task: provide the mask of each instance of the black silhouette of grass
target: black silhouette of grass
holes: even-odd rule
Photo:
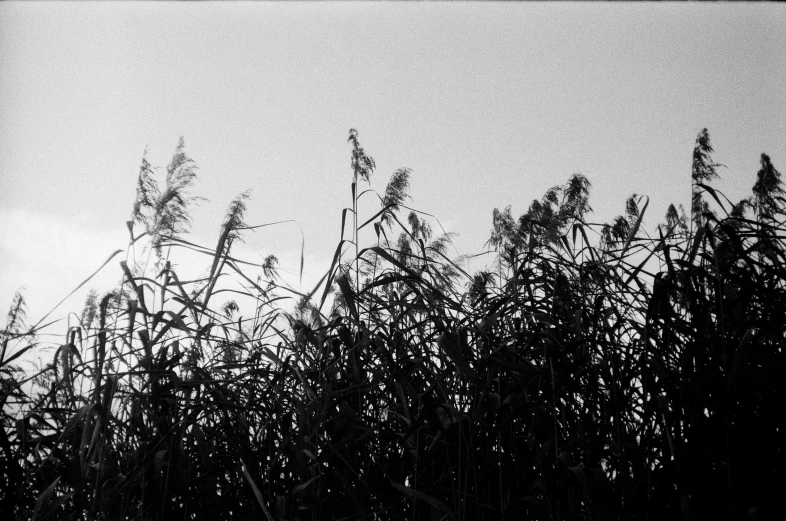
[[[359,182],[370,182],[376,165],[351,130],[353,204],[343,212],[341,238],[330,269],[309,293],[297,293],[277,278],[275,256],[258,265],[233,257],[233,247],[242,237],[247,193],[238,197],[229,208],[214,249],[186,241],[196,167],[180,142],[160,189],[153,168],[143,159],[118,291],[101,296],[93,293],[53,359],[35,374],[24,374],[14,362],[34,345],[43,321],[28,328],[21,294],[14,300],[2,338],[2,427],[0,431],[0,507],[5,519],[169,520],[174,519],[359,520],[363,519],[462,520],[785,519],[779,496],[784,477],[783,427],[784,321],[786,314],[785,204],[780,175],[765,154],[750,198],[733,205],[710,182],[719,176],[706,129],[699,134],[694,155],[691,217],[670,206],[664,222],[648,232],[642,224],[649,200],[635,195],[625,203],[625,213],[606,225],[588,223],[590,182],[579,174],[549,191],[520,217],[495,209],[489,244],[498,255],[492,270],[469,275],[450,254],[450,236],[433,235],[429,217],[406,207],[410,170],[394,172],[373,217],[357,216],[359,192]],[[207,277],[181,281],[169,259],[181,247],[206,253]],[[377,242],[361,247],[358,230],[374,228]]]

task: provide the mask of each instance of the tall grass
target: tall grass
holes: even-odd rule
[[[784,479],[783,424],[784,318],[786,314],[784,201],[780,175],[764,154],[751,198],[732,204],[709,183],[717,174],[707,131],[699,134],[694,155],[691,218],[670,207],[664,223],[647,233],[642,224],[649,200],[635,195],[625,202],[625,213],[607,225],[588,223],[590,182],[578,174],[533,202],[521,217],[495,209],[489,243],[498,258],[490,270],[469,275],[449,254],[450,236],[434,236],[428,216],[405,207],[410,170],[395,171],[380,199],[380,211],[364,220],[357,211],[359,182],[369,181],[375,165],[352,130],[349,139],[352,149],[352,206],[342,213],[341,238],[330,269],[310,293],[294,292],[276,277],[274,256],[257,265],[232,256],[244,230],[245,193],[230,205],[214,249],[185,240],[195,168],[180,142],[160,190],[152,167],[143,161],[119,289],[103,296],[91,294],[78,324],[68,329],[54,359],[34,375],[16,368],[17,357],[36,344],[36,327],[27,329],[21,295],[14,301],[2,339],[2,428],[0,432],[0,507],[8,519],[474,519],[783,519],[786,515],[778,494]],[[207,277],[181,281],[168,259],[183,247],[206,254]],[[358,231],[372,226],[377,240],[361,249]]]

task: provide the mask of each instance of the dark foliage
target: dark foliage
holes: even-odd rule
[[[715,201],[690,230],[673,205],[652,239],[640,230],[647,199],[635,196],[626,201],[625,214],[606,227],[587,224],[589,181],[577,174],[533,203],[520,219],[495,209],[490,243],[500,254],[495,270],[469,275],[447,257],[448,236],[433,238],[429,224],[413,212],[404,224],[396,214],[407,193],[409,170],[395,173],[376,216],[362,225],[354,218],[353,240],[364,225],[373,223],[379,242],[341,264],[342,244],[324,281],[308,295],[299,294],[292,315],[279,306],[286,289],[276,278],[274,256],[258,267],[233,259],[230,249],[243,227],[244,195],[232,203],[215,251],[210,252],[209,280],[181,282],[169,264],[151,276],[124,271],[123,292],[90,298],[80,326],[70,328],[52,363],[31,377],[17,371],[11,362],[35,339],[23,329],[24,302],[18,298],[2,337],[2,428],[0,432],[0,507],[5,519],[391,519],[690,520],[786,519],[779,497],[784,477],[783,428],[784,318],[786,314],[786,261],[784,207],[779,175],[765,155],[750,204],[724,205],[719,192],[706,184],[716,175],[707,131],[701,133],[693,156],[694,199]],[[140,220],[150,230],[163,225],[154,248],[191,245],[174,235],[184,231],[185,206]],[[354,213],[357,207],[356,178],[368,179],[375,165],[351,131]],[[245,282],[229,301],[210,307],[209,298],[227,290],[215,282],[226,272]],[[135,210],[162,206],[145,173]],[[330,291],[317,299],[319,286],[332,290],[333,315],[320,312]],[[168,179],[190,163],[177,154]],[[400,226],[399,240],[392,247],[384,230]],[[253,299],[253,309],[244,315],[241,297]],[[180,173],[182,188],[192,179]]]

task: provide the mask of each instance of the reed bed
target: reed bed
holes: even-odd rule
[[[359,520],[363,519],[462,520],[785,519],[779,495],[784,482],[783,389],[786,300],[785,202],[779,173],[765,154],[750,198],[733,204],[709,184],[718,175],[706,129],[697,137],[693,166],[693,202],[689,216],[671,206],[661,226],[645,231],[646,197],[631,196],[622,215],[607,225],[588,222],[590,181],[577,174],[533,202],[521,217],[495,209],[489,243],[497,258],[490,270],[469,274],[449,255],[450,236],[432,232],[436,222],[406,206],[410,170],[397,170],[381,195],[367,187],[376,165],[350,131],[352,200],[341,216],[341,237],[330,268],[314,290],[299,294],[278,279],[274,256],[258,265],[233,257],[233,248],[251,226],[245,224],[246,193],[230,204],[215,247],[202,247],[186,240],[197,169],[180,142],[163,178],[143,159],[119,287],[106,295],[91,294],[76,326],[68,328],[53,358],[32,374],[18,368],[19,357],[35,346],[43,322],[27,327],[23,296],[17,295],[2,334],[2,427],[0,431],[0,511],[5,519],[167,520],[172,519]],[[183,247],[206,253],[206,277],[181,281],[169,260]],[[370,217],[356,214],[360,197],[379,197],[380,210]],[[375,242],[359,245],[360,230],[373,229]]]

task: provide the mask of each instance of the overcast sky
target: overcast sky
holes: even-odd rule
[[[396,168],[412,168],[411,206],[437,216],[448,231],[459,233],[455,243],[461,254],[481,252],[488,238],[493,208],[511,205],[516,216],[552,185],[564,183],[570,174],[580,171],[592,181],[593,220],[606,222],[623,211],[625,199],[634,192],[652,197],[645,223],[653,227],[662,221],[668,204],[689,201],[691,152],[698,131],[707,126],[716,150],[715,159],[727,165],[717,186],[737,200],[754,184],[760,153],[767,152],[782,172],[786,163],[786,10],[778,4],[682,4],[318,3],[4,3],[0,3],[0,310],[5,313],[17,288],[24,285],[33,323],[73,289],[117,248],[124,248],[140,163],[145,148],[152,164],[166,166],[181,135],[200,171],[196,194],[209,198],[194,214],[193,239],[214,246],[226,206],[241,191],[253,189],[247,217],[250,225],[295,218],[306,236],[306,282],[317,281],[328,266],[339,237],[342,208],[351,204],[348,129],[357,128],[362,145],[378,164],[371,186],[381,192]],[[301,234],[297,226],[283,225],[249,234],[243,252],[251,261],[278,254],[285,270],[296,273]],[[105,289],[120,277],[115,260],[92,285]],[[83,292],[60,308],[55,316],[82,309]]]

